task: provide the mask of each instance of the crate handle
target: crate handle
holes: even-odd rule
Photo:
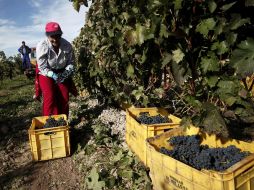
[[[48,136],[52,135],[56,135],[56,132],[45,132],[44,135],[48,135]]]
[[[170,128],[162,130],[165,132],[166,132],[172,129]]]
[[[131,131],[130,134],[130,136],[134,137],[135,139],[136,137],[136,133],[133,131]]]
[[[242,173],[241,172],[241,176],[243,176],[249,173],[250,173],[251,170],[253,170],[253,167],[251,167],[247,169]]]

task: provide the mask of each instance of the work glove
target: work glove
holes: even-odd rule
[[[52,71],[48,71],[47,76],[51,78],[55,81],[58,81],[59,76],[58,78],[58,74],[55,73]]]
[[[74,72],[74,66],[72,65],[67,65],[65,69],[66,70],[70,72]]]

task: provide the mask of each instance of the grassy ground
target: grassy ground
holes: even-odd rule
[[[15,77],[13,80],[7,79],[1,82],[0,83],[0,123],[5,123],[14,122],[16,123],[28,120],[31,120],[31,118],[37,115],[40,115],[41,111],[41,106],[40,102],[36,101],[33,100],[34,88],[34,82],[33,80],[29,80],[23,75],[22,75]]]

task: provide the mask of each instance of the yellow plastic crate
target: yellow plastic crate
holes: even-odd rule
[[[173,115],[168,113],[165,109],[161,108],[151,107],[153,108],[133,108],[133,107],[126,110],[126,131],[125,138],[126,136],[126,141],[129,147],[140,159],[144,164],[144,165],[150,167],[147,165],[146,146],[146,140],[148,137],[152,137],[159,134],[163,133],[168,130],[177,127],[179,127],[181,119]],[[135,119],[141,112],[147,112],[152,116],[154,116],[160,114],[164,116],[168,116],[168,118],[172,120],[172,123],[152,124],[151,125],[141,124]]]
[[[39,161],[42,160],[46,160],[58,158],[65,157],[70,155],[70,147],[69,132],[69,128],[68,123],[66,126],[62,126],[44,129],[43,126],[46,122],[47,117],[49,116],[42,116],[40,117],[35,117],[32,119],[32,123],[29,130],[28,129],[29,136],[29,140],[32,154],[33,160]],[[67,121],[67,119],[66,115],[62,114],[63,115],[52,115],[51,117],[55,118],[56,120],[62,117]]]
[[[148,156],[148,160],[150,167],[150,174],[153,184],[155,190],[254,190],[254,153],[224,171],[220,172],[209,170],[198,170],[175,159],[159,152],[160,147],[172,149],[167,141],[171,137],[181,135],[188,135],[199,134],[202,138],[202,144],[206,144],[212,147],[226,147],[230,145],[234,145],[244,151],[254,152],[254,144],[232,139],[225,139],[219,138],[214,135],[209,135],[206,133],[201,133],[198,128],[190,127],[186,132],[182,128],[174,129],[158,136],[147,139]]]

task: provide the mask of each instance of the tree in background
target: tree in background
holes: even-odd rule
[[[13,56],[7,57],[6,56],[4,52],[5,51],[0,51],[0,80],[7,78],[11,79],[16,75],[24,74],[22,72],[21,64],[22,66],[22,60],[20,56],[20,55]]]

